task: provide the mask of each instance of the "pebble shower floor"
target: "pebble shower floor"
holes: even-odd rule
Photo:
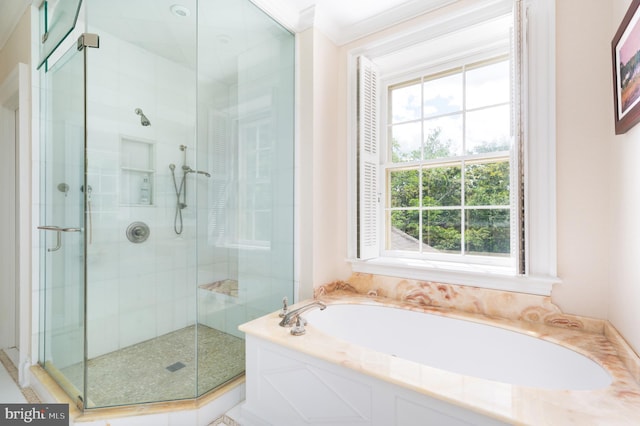
[[[88,407],[105,407],[166,400],[190,399],[194,397],[196,369],[194,347],[196,326],[189,327],[91,359],[87,363]],[[198,325],[198,396],[223,384],[243,373],[245,368],[244,340],[239,338],[203,325]],[[74,383],[80,383],[82,370],[80,365],[73,365],[60,371]]]

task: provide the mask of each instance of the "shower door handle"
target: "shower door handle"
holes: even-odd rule
[[[52,248],[48,248],[47,251],[50,252],[56,251],[61,248],[62,244],[61,232],[81,232],[81,228],[61,228],[57,226],[39,226],[36,228],[40,230],[51,231],[55,231],[57,234],[56,242],[56,246]]]

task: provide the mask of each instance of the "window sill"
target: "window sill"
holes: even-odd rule
[[[549,276],[532,276],[516,275],[512,268],[507,267],[465,264],[459,264],[451,262],[442,262],[379,257],[365,261],[354,259],[350,260],[353,272],[366,273],[378,275],[391,276],[424,281],[429,281],[507,291],[547,296],[551,295],[552,285],[560,282],[560,278]]]

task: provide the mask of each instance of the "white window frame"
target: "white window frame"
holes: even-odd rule
[[[511,268],[479,264],[383,257],[362,260],[357,258],[357,177],[355,173],[357,157],[357,60],[359,56],[375,57],[435,35],[471,24],[482,16],[488,16],[508,0],[471,2],[454,16],[439,15],[433,22],[409,29],[403,33],[356,48],[348,52],[347,104],[348,136],[348,163],[350,170],[348,174],[348,259],[351,263],[353,272],[358,272],[464,285],[550,296],[553,283],[558,283],[556,259],[556,199],[555,108],[555,0],[521,0],[521,21],[523,26],[522,49],[524,94],[522,104],[524,142],[523,157],[525,204],[525,218],[524,231],[526,271],[519,275]]]

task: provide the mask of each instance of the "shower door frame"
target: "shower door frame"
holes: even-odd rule
[[[87,162],[87,98],[87,47],[99,48],[99,37],[94,34],[82,33],[77,41],[77,46],[73,45],[59,57],[59,61],[66,60],[60,67],[68,67],[70,62],[78,59],[77,55],[81,55],[81,81],[77,84],[82,87],[81,100],[81,140],[79,144],[82,150],[81,159],[77,164],[68,165],[69,156],[67,130],[73,131],[73,126],[64,119],[65,141],[56,141],[56,136],[47,133],[45,125],[42,130],[43,156],[41,160],[41,192],[45,198],[41,199],[40,222],[45,217],[54,216],[55,206],[52,195],[48,194],[47,190],[56,195],[55,191],[63,192],[66,200],[68,191],[79,192],[79,200],[71,214],[79,213],[80,223],[70,227],[66,224],[42,224],[36,228],[42,232],[40,236],[41,278],[41,314],[40,320],[41,340],[38,361],[57,383],[71,398],[81,410],[85,407],[87,388],[86,384],[87,338],[86,320],[87,316],[87,270],[86,259],[87,235],[86,231],[87,215],[87,199],[84,189],[88,187],[86,170]],[[48,335],[52,320],[50,299],[56,291],[52,288],[61,284],[57,280],[61,277],[65,282],[62,286],[66,297],[66,271],[73,268],[74,262],[79,264],[77,289],[81,294],[76,295],[79,303],[77,319],[71,318],[71,322],[76,322],[81,328],[82,349],[81,358],[82,379],[75,384],[51,362],[47,360],[50,342],[53,347],[53,337]],[[72,187],[65,182],[60,182],[54,190],[55,182],[47,181],[53,174],[48,171],[46,149],[64,143],[62,156],[65,160],[60,165],[66,170],[76,168],[79,186]],[[63,277],[54,276],[51,258],[59,251],[63,256]],[[65,248],[65,241],[77,233],[81,235],[79,241],[79,250],[69,253]],[[47,104],[44,108],[52,108],[50,104],[51,99],[46,96],[41,97]],[[81,257],[80,262],[68,257],[79,253]],[[43,91],[48,91],[47,79],[44,78]],[[45,61],[45,74],[52,70]],[[64,212],[65,222],[70,217]],[[68,317],[67,313],[63,311],[64,316]]]

